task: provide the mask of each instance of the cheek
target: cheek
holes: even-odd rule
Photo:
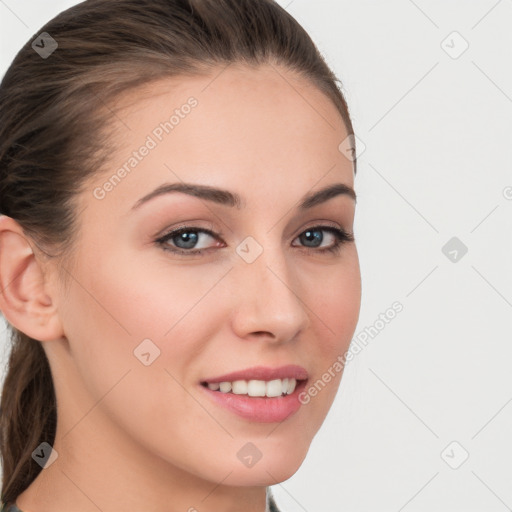
[[[356,328],[359,316],[361,297],[361,282],[357,254],[354,247],[345,265],[331,267],[329,279],[323,278],[320,282],[325,284],[314,286],[310,284],[307,304],[311,309],[311,315],[314,332],[310,337],[311,341],[305,349],[313,366],[314,379],[309,382],[303,397],[303,403],[313,421],[313,433],[319,428],[334,400],[343,375],[345,357]]]
[[[128,377],[123,380],[123,388],[132,400],[161,393],[163,400],[180,407],[183,393],[179,383],[188,386],[193,379],[198,356],[208,344],[212,330],[225,315],[215,298],[215,285],[224,273],[224,269],[213,270],[198,277],[198,270],[193,266],[171,266],[162,259],[149,265],[136,257],[116,257],[114,250],[106,250],[101,258],[90,259],[76,272],[76,281],[65,303],[66,333],[72,346],[74,362],[85,385],[93,397],[100,397],[129,371]],[[145,401],[141,408],[160,417],[165,414],[156,397]],[[130,400],[127,406],[134,407]],[[127,381],[135,383],[129,386]]]
[[[319,329],[316,336],[319,351],[326,356],[336,357],[347,349],[355,330],[359,317],[361,298],[361,281],[357,253],[355,249],[346,255],[346,261],[344,265],[332,266],[331,270],[327,269],[328,274],[316,281],[308,284],[307,295],[308,299],[306,303],[311,310],[312,321]]]
[[[197,279],[197,271],[191,266],[187,268],[166,264],[165,259],[151,260],[142,256],[127,257],[125,253],[117,257],[113,251],[105,251],[112,255],[84,266],[80,273],[88,293],[81,294],[78,301],[91,306],[103,333],[105,329],[118,334],[120,338],[130,339],[132,344],[147,338],[154,339],[155,343],[165,346],[177,331],[186,325],[190,314],[196,307],[200,307],[201,298],[213,287],[217,278],[213,272],[209,275],[201,274],[201,279]]]
[[[179,273],[161,272],[142,266],[135,271],[133,266],[107,264],[103,261],[93,273],[91,268],[83,268],[74,275],[75,279],[62,311],[65,318],[65,331],[70,341],[73,363],[77,371],[67,375],[64,384],[69,395],[81,397],[79,419],[88,410],[93,410],[87,421],[98,423],[105,429],[120,428],[152,452],[166,458],[171,457],[180,464],[190,464],[193,471],[195,461],[208,451],[211,431],[217,427],[201,406],[185,388],[191,381],[190,368],[194,368],[194,360],[208,338],[204,331],[210,323],[205,316],[213,304],[207,300],[197,303],[219,278],[214,275],[200,282],[189,279],[193,271]],[[199,436],[191,449],[190,440],[191,432]],[[143,340],[150,340],[141,350],[137,349]],[[111,268],[109,272],[98,272],[102,268]]]

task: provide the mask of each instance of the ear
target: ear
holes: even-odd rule
[[[59,317],[55,306],[49,293],[51,283],[45,283],[41,257],[37,257],[29,240],[24,233],[20,225],[13,218],[0,214],[0,308],[5,318],[11,325],[35,340],[44,341],[58,339],[64,335]]]

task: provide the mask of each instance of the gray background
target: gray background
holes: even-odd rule
[[[291,479],[272,488],[284,512],[305,511],[504,511],[512,508],[512,443],[509,438],[512,421],[511,334],[512,320],[512,274],[509,270],[512,251],[512,54],[512,1],[414,1],[282,0],[278,1],[306,28],[342,81],[360,144],[356,189],[358,197],[355,231],[360,255],[363,284],[362,310],[355,339],[398,300],[404,310],[371,337],[346,368],[339,394],[302,467]],[[0,0],[1,71],[2,75],[19,48],[48,20],[75,1]],[[2,334],[4,365],[8,348]]]

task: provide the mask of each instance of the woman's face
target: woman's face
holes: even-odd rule
[[[232,65],[209,76],[168,80],[153,84],[142,97],[140,93],[125,97],[112,119],[116,129],[109,165],[78,197],[79,234],[69,290],[56,298],[64,338],[45,345],[54,373],[59,409],[60,435],[69,432],[75,454],[94,441],[96,447],[106,446],[112,456],[130,451],[145,470],[168,468],[225,485],[268,485],[289,478],[301,464],[334,399],[342,374],[339,361],[347,349],[358,319],[361,289],[358,257],[354,241],[342,241],[338,251],[328,251],[337,243],[336,228],[352,233],[356,200],[346,191],[354,186],[353,162],[337,148],[348,136],[336,107],[319,90],[284,69],[269,66],[250,68]],[[183,184],[200,187],[201,194],[170,191],[148,197],[155,189]],[[336,184],[339,191],[301,205],[310,195]],[[184,227],[180,235],[163,236]],[[316,393],[307,392],[316,383]]]

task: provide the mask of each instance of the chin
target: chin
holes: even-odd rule
[[[296,447],[288,449],[286,445],[279,448],[275,448],[266,455],[262,455],[261,459],[249,467],[245,467],[244,464],[236,464],[235,468],[226,463],[226,472],[233,471],[225,483],[235,486],[270,486],[284,481],[292,477],[298,470],[302,464],[306,456],[309,446],[300,450]]]
[[[271,486],[286,481],[296,473],[300,466],[300,464],[292,466],[290,463],[284,462],[285,463],[274,466],[269,466],[257,468],[255,467],[247,470],[238,468],[226,479],[225,483],[232,486]]]

